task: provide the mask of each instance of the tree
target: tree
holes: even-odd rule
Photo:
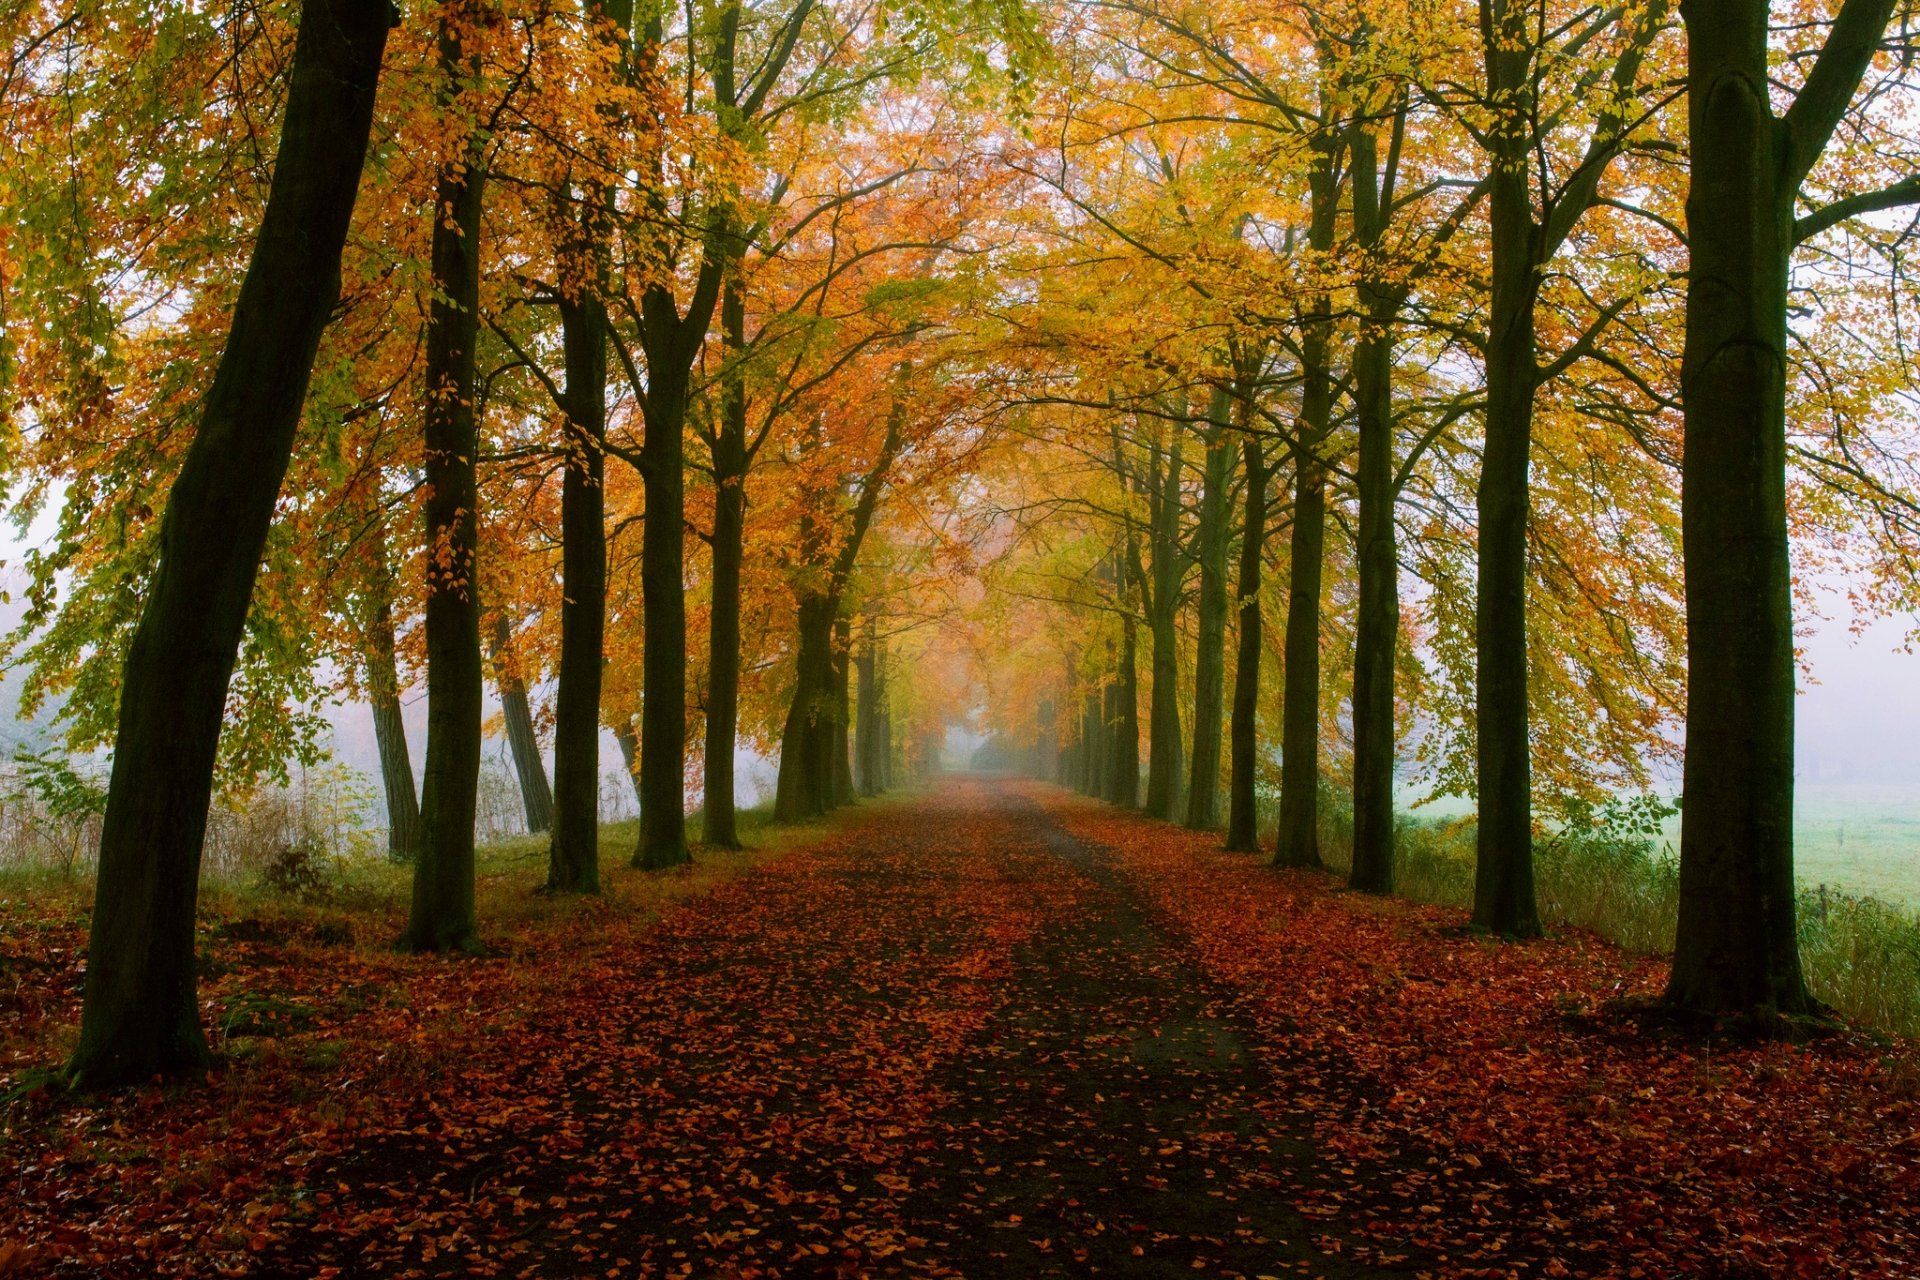
[[[1544,378],[1537,360],[1536,309],[1545,266],[1565,243],[1577,220],[1601,198],[1601,179],[1644,119],[1639,78],[1646,52],[1667,22],[1664,0],[1636,9],[1585,15],[1548,36],[1574,55],[1608,26],[1619,26],[1623,38],[1610,69],[1588,72],[1578,80],[1581,89],[1597,82],[1608,96],[1593,125],[1586,148],[1557,185],[1545,162],[1547,136],[1567,116],[1541,102],[1545,68],[1556,63],[1538,37],[1545,20],[1535,5],[1519,0],[1480,0],[1485,103],[1492,122],[1480,135],[1487,155],[1489,296],[1485,351],[1484,448],[1477,502],[1476,644],[1478,821],[1474,924],[1503,936],[1526,937],[1540,933],[1532,863],[1533,809],[1526,612],[1529,470],[1535,398]]]
[[[200,851],[229,681],[280,485],[287,468],[320,336],[339,295],[341,258],[364,160],[391,10],[368,0],[306,0],[294,52],[272,186],[222,355],[201,409],[199,427],[168,501],[157,565],[127,658],[101,851],[80,1038],[68,1071],[80,1087],[106,1087],[202,1066],[208,1057],[195,999],[194,918]]]
[[[443,109],[454,124],[436,179],[430,268],[434,286],[426,328],[424,429],[426,500],[427,585],[425,611],[427,741],[422,803],[423,837],[403,943],[419,951],[476,950],[479,946],[474,915],[474,825],[481,746],[482,674],[477,558],[479,520],[476,469],[479,448],[476,367],[480,315],[481,235],[490,140],[484,123],[472,115],[471,97],[462,91],[479,79],[482,64],[477,30],[484,9],[461,0],[442,0],[437,52]]]
[[[1688,113],[1692,173],[1687,205],[1690,252],[1682,390],[1685,420],[1683,495],[1688,681],[1679,919],[1667,1000],[1700,1014],[1811,1010],[1798,952],[1792,841],[1794,654],[1786,490],[1787,303],[1792,252],[1802,240],[1849,216],[1920,200],[1920,185],[1911,178],[1795,216],[1802,188],[1851,103],[1898,7],[1893,0],[1845,0],[1802,86],[1779,114],[1769,66],[1769,5],[1762,0],[1683,0],[1690,61]]]
[[[1230,514],[1235,442],[1229,423],[1230,391],[1223,385],[1213,390],[1204,434],[1203,486],[1194,532],[1200,576],[1197,611],[1192,757],[1188,775],[1188,801],[1184,823],[1189,829],[1206,830],[1219,825],[1220,757],[1224,692],[1225,635],[1228,611],[1227,564],[1232,538]]]

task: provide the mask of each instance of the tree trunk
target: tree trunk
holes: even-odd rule
[[[642,533],[643,655],[640,780],[641,801],[640,838],[631,864],[640,869],[657,870],[690,863],[685,817],[686,624],[684,566],[684,433],[691,354],[682,364],[676,324],[674,335],[649,344],[642,473],[646,516]]]
[[[1228,499],[1233,467],[1233,441],[1226,421],[1230,402],[1224,387],[1213,392],[1196,537],[1200,572],[1196,637],[1193,740],[1185,820],[1188,829],[1211,830],[1220,824],[1219,804],[1226,624],[1228,611],[1227,566],[1231,535]]]
[[[1325,532],[1325,464],[1319,455],[1332,427],[1331,322],[1330,299],[1322,295],[1310,299],[1301,342],[1301,415],[1294,447],[1295,495],[1291,535],[1282,719],[1282,770],[1279,823],[1274,866],[1320,867],[1318,820],[1319,781],[1320,619]],[[1324,136],[1315,139],[1315,161],[1310,177],[1312,207],[1308,243],[1318,253],[1331,253],[1337,220],[1338,188],[1333,166],[1333,140]]]
[[[870,613],[863,622],[861,645],[855,659],[857,704],[854,751],[858,789],[861,796],[872,797],[880,795],[881,769],[877,754],[879,742],[878,719],[881,713],[876,703],[878,688],[876,621]]]
[[[1149,722],[1149,759],[1145,813],[1171,822],[1179,812],[1182,752],[1179,710],[1177,620],[1184,579],[1184,565],[1180,539],[1181,446],[1177,427],[1174,441],[1151,475],[1149,548],[1151,588],[1145,595],[1149,614],[1152,681]]]
[[[1325,468],[1307,448],[1298,448],[1295,455],[1295,488],[1290,558],[1282,717],[1282,772],[1279,825],[1274,862],[1277,866],[1320,867],[1318,836],[1320,636],[1319,629],[1325,517]]]
[[[497,614],[491,649],[496,685],[502,706],[503,720],[518,783],[529,833],[538,834],[551,829],[553,804],[524,679],[520,674],[511,639],[511,629],[505,613]]]
[[[833,786],[831,800],[835,807],[851,804],[856,800],[852,774],[850,732],[851,717],[850,658],[851,649],[850,620],[843,615],[836,618],[834,626],[834,692],[835,712],[831,747]]]
[[[834,631],[838,602],[831,597],[810,592],[802,597],[798,609],[795,687],[782,735],[775,807],[775,819],[785,824],[823,816],[831,807],[835,782],[832,756],[837,734],[834,723],[838,694],[834,652]]]
[[[384,0],[306,0],[294,51],[278,156],[260,229],[224,347],[163,521],[158,562],[124,668],[116,741],[100,854],[80,1035],[68,1075],[78,1088],[110,1087],[203,1066],[209,1056],[197,1015],[193,928],[200,858],[224,706],[257,571],[290,455],[321,334],[339,296],[340,260],[362,168],[390,11]]]
[[[1786,303],[1798,174],[1788,167],[1807,144],[1770,110],[1766,5],[1690,0],[1682,6],[1690,46],[1691,185],[1686,206],[1691,252],[1682,379],[1684,411],[1683,522],[1689,674],[1677,937],[1667,999],[1681,1008],[1709,1014],[1771,1010],[1799,1014],[1812,1008],[1798,955],[1792,837],[1795,675],[1785,490]]]
[[[560,892],[599,893],[599,753],[606,597],[606,552],[603,449],[607,368],[607,319],[601,300],[586,296],[560,304],[566,372],[567,455],[562,484],[563,589],[561,650],[555,705],[553,838],[550,843],[547,889]]]
[[[1375,138],[1368,129],[1357,129],[1351,143],[1355,233],[1370,261],[1358,293],[1367,317],[1352,358],[1358,441],[1358,590],[1352,707],[1354,742],[1354,847],[1348,885],[1355,890],[1380,894],[1392,893],[1394,878],[1395,665],[1399,628],[1392,392],[1393,328],[1400,299],[1372,273],[1386,215]]]
[[[1106,665],[1115,675],[1100,688],[1100,735],[1106,745],[1100,764],[1100,798],[1111,804],[1119,804],[1119,659],[1114,651],[1114,641],[1106,642]]]
[[[734,795],[740,666],[741,575],[744,558],[745,482],[748,468],[747,405],[744,372],[737,367],[745,348],[745,295],[736,270],[723,287],[721,306],[722,334],[726,347],[719,429],[713,439],[714,499],[708,693],[706,714],[703,837],[708,844],[724,848],[739,848]]]
[[[892,724],[890,694],[891,672],[887,646],[883,641],[876,662],[876,671],[878,722],[878,743],[876,751],[880,769],[880,788],[884,791],[892,791],[896,781],[892,735]]]
[[[621,753],[625,773],[633,789],[637,805],[642,800],[638,779],[639,739],[630,718],[620,717],[611,727]]]
[[[474,829],[483,705],[477,582],[477,488],[474,459],[478,449],[475,375],[481,230],[485,180],[483,139],[472,135],[461,160],[444,165],[438,178],[431,255],[433,290],[428,319],[425,359],[427,394],[424,416],[427,544],[429,548],[425,615],[428,715],[425,773],[422,798],[423,848],[417,863],[404,945],[423,951],[472,950],[478,947],[474,916]],[[450,114],[457,109],[458,86],[475,74],[475,58],[462,48],[459,31],[467,15],[450,8],[438,41],[443,103]]]
[[[1530,39],[1524,6],[1492,2],[1483,17],[1487,85],[1501,106],[1489,136],[1489,248],[1491,276],[1484,445],[1477,505],[1478,525],[1476,617],[1478,821],[1474,924],[1491,932],[1514,937],[1537,936],[1540,930],[1533,882],[1526,616],[1528,481],[1532,410],[1538,375],[1535,360],[1537,229],[1532,208],[1527,147],[1530,125]]]
[[[1103,723],[1103,696],[1100,684],[1090,684],[1084,695],[1083,720],[1083,740],[1086,747],[1079,790],[1090,797],[1098,797],[1102,791],[1106,767],[1105,741],[1107,737]]]
[[[1124,616],[1118,674],[1114,685],[1116,713],[1111,720],[1112,753],[1110,799],[1123,807],[1134,808],[1139,805],[1139,745],[1137,651],[1137,623],[1130,609]]]
[[[1238,585],[1238,632],[1231,726],[1230,792],[1226,848],[1231,851],[1260,852],[1256,808],[1258,751],[1257,736],[1260,666],[1263,643],[1260,595],[1268,500],[1268,469],[1260,441],[1249,434],[1242,445],[1246,486]]]
[[[421,816],[405,730],[394,639],[394,626],[387,584],[383,581],[377,588],[379,592],[366,640],[367,681],[389,825],[388,846],[391,861],[409,864],[417,855],[420,843]]]

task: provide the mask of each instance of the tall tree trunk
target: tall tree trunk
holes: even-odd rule
[[[1320,617],[1325,533],[1325,464],[1319,454],[1331,431],[1333,394],[1330,361],[1332,330],[1331,300],[1323,294],[1308,300],[1301,342],[1301,414],[1293,449],[1295,488],[1291,534],[1282,718],[1282,769],[1279,824],[1274,861],[1275,866],[1320,867],[1319,808]],[[1318,254],[1330,254],[1337,225],[1338,185],[1334,169],[1334,139],[1324,134],[1315,139],[1315,156],[1310,178],[1311,208],[1308,244]]]
[[[1249,434],[1242,444],[1246,485],[1238,583],[1238,630],[1231,726],[1230,792],[1226,848],[1231,851],[1260,852],[1256,807],[1256,790],[1258,755],[1257,733],[1261,653],[1263,645],[1260,593],[1267,515],[1269,470],[1259,439]]]
[[[1109,799],[1126,808],[1138,807],[1140,783],[1137,654],[1137,622],[1130,608],[1123,616],[1121,646],[1118,673],[1114,686],[1116,713],[1112,720],[1113,759],[1109,773],[1113,780]]]
[[[880,794],[881,771],[877,755],[879,741],[877,695],[877,622],[870,612],[863,620],[861,642],[855,658],[857,704],[854,751],[857,788],[862,796],[871,797]]]
[[[1394,876],[1395,663],[1399,630],[1392,393],[1393,327],[1398,308],[1398,298],[1372,275],[1372,262],[1358,292],[1367,317],[1355,347],[1352,370],[1358,438],[1358,594],[1352,703],[1354,743],[1354,847],[1348,885],[1356,890],[1384,894],[1392,892]],[[1371,259],[1383,231],[1382,181],[1373,134],[1365,128],[1356,130],[1351,141],[1355,232]]]
[[[537,834],[551,829],[553,804],[524,679],[519,670],[506,614],[497,614],[491,649],[496,685],[502,705],[504,723],[529,833]]]
[[[576,241],[561,252],[559,303],[565,370],[566,459],[562,487],[563,574],[562,637],[555,703],[554,783],[555,809],[546,888],[560,892],[599,893],[599,803],[600,713],[605,662],[606,564],[604,482],[607,363],[610,325],[604,302],[611,279],[612,194],[602,182],[581,182]],[[611,44],[621,81],[631,82],[632,0],[583,0],[590,31]],[[617,110],[601,108],[616,130],[621,124]]]
[[[1100,759],[1100,798],[1111,804],[1119,804],[1119,657],[1114,650],[1114,640],[1106,642],[1106,666],[1115,675],[1100,687],[1100,736],[1106,748]]]
[[[80,1037],[68,1074],[80,1088],[107,1087],[200,1067],[209,1056],[197,1013],[193,934],[199,864],[223,710],[261,556],[290,455],[321,334],[339,295],[340,259],[362,168],[390,11],[384,0],[306,0],[296,41],[279,148],[265,212],[218,367],[202,405],[199,427],[168,500],[156,568],[125,664],[89,947]]]
[[[1296,449],[1294,506],[1291,538],[1282,717],[1282,772],[1279,827],[1274,862],[1277,866],[1320,867],[1318,832],[1320,642],[1319,628],[1325,516],[1325,468],[1316,456],[1305,447]]]
[[[852,775],[850,731],[851,719],[851,624],[848,618],[842,615],[836,618],[834,628],[834,649],[835,717],[833,726],[832,757],[833,785],[832,802],[836,807],[854,803],[856,798]]]
[[[427,395],[424,417],[428,566],[425,617],[427,665],[428,727],[422,804],[423,848],[415,869],[410,915],[403,942],[416,951],[472,950],[478,947],[474,916],[474,832],[483,702],[477,582],[476,385],[475,377],[481,232],[485,179],[485,139],[472,135],[460,160],[444,164],[437,181],[431,260],[434,294],[429,308],[425,360]],[[459,32],[467,15],[450,6],[438,40],[443,103],[453,113],[460,86],[476,74],[476,58],[463,48]]]
[[[553,838],[550,843],[547,889],[560,892],[599,893],[599,753],[606,597],[606,543],[604,509],[604,440],[608,329],[604,306],[598,297],[586,296],[560,302],[566,375],[567,455],[562,484],[563,587],[561,652],[555,703]]]
[[[1692,172],[1687,205],[1690,250],[1684,358],[1683,545],[1687,587],[1688,693],[1677,937],[1666,999],[1683,1009],[1712,1014],[1763,1011],[1798,1013],[1813,1009],[1798,954],[1792,836],[1795,677],[1785,479],[1786,305],[1798,189],[1847,108],[1894,12],[1890,0],[1847,0],[1801,93],[1781,119],[1770,108],[1768,6],[1724,0],[1686,0],[1681,9],[1690,44],[1689,127]]]
[[[1354,849],[1348,884],[1356,890],[1384,894],[1392,892],[1394,844],[1395,664],[1399,630],[1398,565],[1394,510],[1391,397],[1392,340],[1385,326],[1391,321],[1376,316],[1368,333],[1356,344],[1354,378],[1359,440],[1358,481],[1359,498],[1358,535],[1359,582],[1352,703],[1354,742]]]
[[[1234,443],[1227,422],[1230,400],[1224,387],[1213,392],[1203,471],[1203,488],[1196,531],[1200,576],[1197,615],[1192,757],[1189,771],[1185,826],[1195,830],[1211,830],[1219,825],[1220,764],[1225,673],[1225,634],[1228,610],[1227,563],[1231,540],[1228,493],[1232,479]]]
[[[1149,721],[1149,759],[1145,813],[1172,822],[1178,813],[1181,796],[1182,735],[1179,713],[1177,620],[1184,581],[1184,557],[1180,542],[1181,429],[1176,427],[1172,446],[1158,458],[1150,476],[1149,591],[1145,593],[1150,628],[1152,680]]]
[[[835,781],[832,761],[838,693],[834,651],[834,626],[839,602],[831,596],[807,592],[798,607],[795,688],[782,736],[775,808],[777,822],[803,821],[823,815],[831,808]]]
[[[1100,683],[1089,683],[1084,695],[1083,718],[1083,740],[1086,746],[1079,789],[1088,796],[1097,797],[1102,793],[1106,767],[1105,743],[1108,736],[1103,723],[1103,695]]]
[[[880,772],[880,788],[884,791],[892,790],[896,781],[892,735],[892,723],[890,693],[891,672],[887,644],[882,641],[876,660],[876,696],[878,739],[876,751]]]
[[[1486,82],[1500,109],[1490,134],[1489,247],[1491,278],[1484,445],[1477,504],[1478,526],[1476,615],[1478,816],[1474,924],[1492,932],[1516,938],[1540,933],[1533,881],[1526,606],[1529,453],[1533,404],[1538,378],[1535,356],[1537,228],[1532,208],[1527,147],[1530,124],[1530,40],[1526,7],[1507,0],[1485,0]]]
[[[417,855],[420,842],[421,817],[404,724],[394,637],[394,622],[387,584],[384,580],[375,588],[378,592],[366,639],[367,682],[388,818],[388,847],[390,860],[409,864]]]
[[[745,294],[736,265],[729,271],[721,299],[721,330],[726,349],[719,428],[713,439],[714,499],[708,693],[706,714],[703,837],[708,844],[725,848],[739,847],[734,798],[740,664],[741,575],[744,556],[745,484],[748,463],[746,379],[739,365],[745,349]]]
[[[691,357],[681,361],[681,324],[659,320],[645,327],[667,330],[646,346],[649,357],[641,472],[647,513],[642,532],[643,658],[640,782],[641,795],[640,838],[631,863],[641,869],[658,870],[691,862],[685,818],[686,620],[684,590],[684,431]],[[670,296],[661,305],[675,312]]]

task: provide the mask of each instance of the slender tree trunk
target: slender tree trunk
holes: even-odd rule
[[[1227,422],[1229,395],[1223,387],[1213,393],[1196,539],[1199,551],[1200,580],[1197,610],[1193,736],[1185,825],[1193,830],[1211,830],[1219,825],[1220,766],[1225,672],[1225,636],[1228,610],[1227,563],[1231,540],[1229,493],[1233,468],[1233,442]]]
[[[1103,696],[1100,684],[1090,684],[1084,695],[1083,720],[1083,737],[1086,747],[1079,789],[1088,796],[1097,797],[1101,794],[1106,765],[1105,744],[1107,737],[1103,723]]]
[[[1683,524],[1689,669],[1678,929],[1667,999],[1681,1008],[1711,1014],[1773,1010],[1795,1014],[1812,1008],[1798,953],[1792,836],[1795,677],[1785,487],[1786,304],[1798,175],[1790,166],[1818,154],[1770,109],[1767,6],[1688,0],[1682,6],[1690,47],[1689,129],[1692,173],[1687,208],[1691,252],[1682,379],[1684,411]],[[1885,5],[1846,37],[1862,41],[1859,66],[1886,23]],[[1844,85],[1825,85],[1841,103]],[[1838,22],[1830,46],[1844,38]]]
[[[835,781],[832,764],[833,744],[837,737],[834,721],[838,697],[833,638],[838,601],[830,596],[810,593],[802,597],[798,610],[795,688],[782,736],[775,808],[776,821],[785,822],[803,821],[823,815],[831,808]]]
[[[425,775],[422,797],[423,845],[416,867],[405,945],[421,951],[477,950],[474,914],[474,830],[483,705],[477,581],[477,488],[474,459],[478,450],[475,377],[485,141],[473,135],[459,161],[445,164],[438,177],[431,254],[434,293],[429,307],[425,359],[427,394],[424,416],[427,544],[429,549],[425,615],[428,715]],[[466,15],[450,10],[438,40],[443,101],[453,112],[460,85],[475,74],[475,58],[462,47],[458,26]]]
[[[568,454],[562,480],[563,582],[561,654],[555,704],[553,837],[549,847],[548,889],[561,892],[599,893],[599,753],[606,597],[606,552],[603,449],[607,368],[607,321],[602,302],[595,296],[561,302],[566,378]]]
[[[1249,434],[1243,442],[1245,498],[1238,584],[1238,632],[1231,726],[1230,796],[1226,848],[1231,851],[1260,852],[1256,808],[1256,790],[1258,755],[1257,734],[1261,654],[1263,643],[1260,595],[1268,500],[1268,468],[1260,441]]]
[[[339,294],[340,259],[362,168],[390,10],[368,0],[306,0],[294,52],[281,140],[264,215],[221,358],[201,408],[199,427],[168,500],[156,569],[127,655],[90,936],[80,1039],[68,1073],[79,1088],[109,1087],[202,1066],[209,1056],[197,1013],[193,936],[199,864],[224,706],[261,556],[290,455],[321,334]]]
[[[1185,568],[1180,541],[1180,512],[1181,446],[1176,427],[1176,438],[1164,458],[1165,468],[1152,473],[1149,541],[1151,592],[1147,600],[1150,624],[1152,681],[1149,722],[1149,760],[1145,813],[1172,822],[1179,812],[1181,793],[1182,738],[1179,711],[1177,622]]]
[[[1137,654],[1137,622],[1130,608],[1123,617],[1122,636],[1118,673],[1114,687],[1117,713],[1112,720],[1113,758],[1111,769],[1113,802],[1127,808],[1138,807],[1140,783]]]
[[[896,784],[890,698],[891,672],[887,644],[882,641],[876,660],[876,672],[878,724],[878,740],[877,753],[880,769],[880,786],[883,791],[891,791]]]
[[[1120,680],[1116,661],[1115,666],[1116,677],[1104,686],[1102,700],[1102,727],[1110,745],[1106,754],[1099,790],[1099,795],[1109,803],[1119,804],[1121,762],[1119,748],[1120,744],[1119,721],[1121,706]],[[1111,648],[1108,655],[1113,659]]]
[[[863,621],[861,643],[855,659],[857,688],[857,705],[854,752],[859,793],[867,797],[880,795],[881,769],[877,754],[879,742],[878,722],[880,711],[876,703],[878,688],[876,620],[870,613]]]
[[[388,818],[388,848],[391,861],[410,864],[419,851],[421,818],[404,723],[395,646],[392,610],[386,582],[380,583],[367,638],[367,682]]]
[[[834,626],[834,651],[835,713],[832,744],[833,803],[836,807],[855,803],[856,797],[852,774],[850,733],[851,719],[851,621],[843,615],[836,618]]]
[[[735,265],[722,289],[721,328],[726,349],[719,430],[713,439],[714,501],[708,691],[706,721],[703,837],[708,844],[724,848],[739,848],[734,797],[740,666],[741,573],[744,559],[745,483],[748,468],[747,403],[744,373],[738,366],[745,348],[745,294]]]
[[[528,830],[534,835],[551,829],[553,804],[524,679],[520,673],[512,644],[510,624],[503,612],[497,616],[491,646],[496,685],[502,705],[503,719],[522,799]]]

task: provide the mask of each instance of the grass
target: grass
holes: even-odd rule
[[[218,1049],[240,1055],[276,1052],[279,1039],[304,1031],[315,1013],[297,983],[258,960],[256,943],[270,950],[369,962],[376,969],[391,962],[409,910],[413,869],[375,854],[320,858],[294,889],[266,863],[238,873],[204,875],[198,902],[200,967],[206,992],[218,992],[209,1028]],[[823,835],[824,825],[775,826],[770,807],[740,812],[739,829],[745,849],[725,850],[696,844],[691,865],[648,873],[628,865],[638,837],[637,819],[601,826],[601,895],[594,898],[538,893],[546,875],[546,836],[515,836],[476,849],[476,915],[482,942],[498,956],[532,958],[556,939],[610,925],[641,928],[663,912]],[[0,867],[0,1086],[16,1086],[45,1064],[65,1059],[77,1035],[78,1000],[93,890],[92,875],[14,860]],[[351,989],[328,991],[329,1012],[340,1013],[358,997]],[[391,992],[374,991],[365,1000],[390,1000]]]
[[[1678,915],[1678,863],[1670,845],[1602,825],[1585,831],[1549,833],[1535,843],[1535,877],[1541,917],[1548,925],[1588,930],[1633,951],[1652,954],[1670,953]],[[1822,886],[1801,889],[1799,905],[1799,943],[1808,985],[1815,997],[1856,1023],[1903,1036],[1920,1035],[1920,913],[1873,897],[1841,894]],[[1472,906],[1476,826],[1471,818],[1428,818],[1402,813],[1396,822],[1395,892],[1417,901],[1461,908]],[[1344,873],[1350,864],[1352,845],[1351,801],[1346,794],[1329,787],[1322,794],[1321,850],[1328,867]],[[1277,822],[1277,809],[1261,814],[1261,831]]]

